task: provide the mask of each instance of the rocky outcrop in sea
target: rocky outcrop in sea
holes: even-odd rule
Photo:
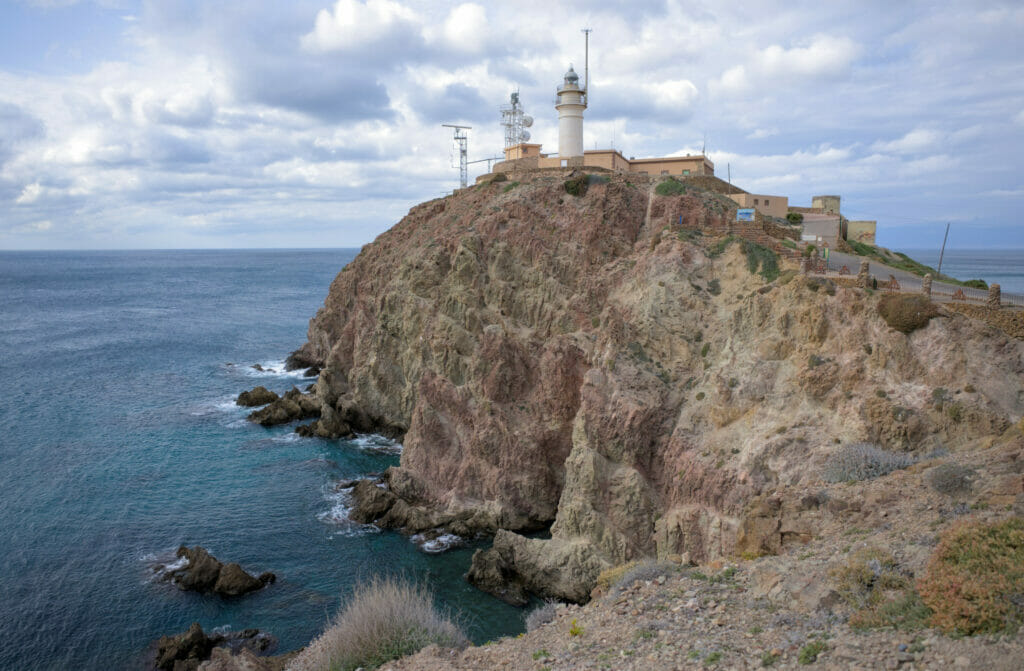
[[[239,564],[232,562],[222,563],[201,546],[191,548],[180,546],[175,556],[182,561],[180,565],[155,567],[156,572],[183,590],[218,594],[222,596],[233,597],[241,596],[257,590],[275,582],[277,576],[270,572],[264,572],[257,577],[246,572]]]

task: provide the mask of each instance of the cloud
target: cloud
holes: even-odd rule
[[[21,193],[15,201],[18,205],[24,205],[33,203],[38,200],[42,192],[42,186],[37,182],[25,186]]]
[[[807,46],[799,46],[787,49],[777,45],[771,45],[758,53],[755,61],[760,72],[769,76],[789,75],[818,77],[838,74],[847,70],[860,50],[859,46],[849,38],[820,34],[813,37]]]
[[[446,18],[443,29],[444,38],[448,45],[459,51],[470,52],[481,52],[487,42],[489,30],[485,9],[479,5],[471,3],[465,3],[454,8]]]
[[[354,0],[337,0],[332,10],[324,9],[317,13],[313,30],[300,38],[303,48],[314,52],[353,51],[384,42],[395,44],[401,43],[398,38],[407,38],[419,33],[416,26],[420,21],[416,13],[399,3],[391,0],[368,0],[364,3]]]
[[[899,153],[904,154],[921,153],[937,145],[942,140],[942,135],[934,130],[918,128],[909,132],[899,139],[888,142],[876,142],[871,146],[875,151]]]

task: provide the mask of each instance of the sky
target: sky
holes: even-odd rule
[[[707,152],[720,176],[751,192],[787,196],[791,205],[809,206],[813,194],[839,194],[845,217],[878,220],[878,243],[895,248],[938,248],[948,221],[951,248],[1024,248],[1024,169],[1024,2],[726,1],[584,1],[448,2],[432,0],[0,0],[0,250],[154,248],[357,247],[373,240],[417,204],[458,187],[458,153],[446,123],[469,125],[469,161],[499,156],[503,145],[499,108],[516,89],[533,119],[532,140],[557,153],[556,89],[569,65],[583,69],[583,27],[590,27],[590,104],[584,122],[585,149],[613,147],[634,158]],[[470,179],[487,171],[487,162],[470,164]]]

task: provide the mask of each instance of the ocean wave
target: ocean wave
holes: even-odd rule
[[[317,515],[317,519],[326,524],[336,527],[335,535],[342,536],[355,536],[370,533],[379,533],[380,529],[374,525],[355,522],[349,516],[352,506],[352,487],[339,487],[332,485],[325,489],[324,498],[330,505],[329,509]]]
[[[237,396],[223,396],[216,399],[208,401],[204,403],[190,412],[191,416],[206,416],[227,414],[236,415],[243,413],[248,414],[253,409],[237,405],[236,400]]]
[[[450,549],[464,545],[467,541],[463,537],[453,534],[447,533],[443,533],[436,535],[430,532],[425,532],[412,535],[409,540],[416,544],[421,551],[428,554],[440,554]]]
[[[148,582],[163,582],[169,580],[174,572],[178,571],[186,567],[189,561],[187,557],[177,557],[177,547],[173,550],[162,551],[158,553],[148,553],[141,556],[140,560],[146,565],[149,570],[149,578]]]
[[[300,369],[289,371],[285,370],[285,360],[269,360],[267,361],[261,361],[254,364],[239,364],[229,363],[224,365],[230,370],[247,377],[260,378],[283,378],[312,380],[316,376],[305,376],[305,369]]]
[[[349,439],[349,443],[361,450],[375,453],[396,455],[401,454],[403,448],[402,444],[398,442],[377,434],[358,434],[355,438]]]

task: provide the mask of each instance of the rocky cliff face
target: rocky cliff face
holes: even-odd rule
[[[402,465],[386,474],[387,488],[365,487],[356,514],[390,527],[496,532],[495,547],[476,556],[470,578],[516,602],[529,592],[584,602],[600,570],[637,557],[688,554],[696,561],[734,554],[765,554],[817,534],[820,514],[805,495],[821,481],[821,465],[840,445],[864,440],[915,453],[957,448],[1006,429],[1024,413],[1024,343],[957,314],[945,315],[908,336],[888,328],[867,292],[785,275],[770,283],[751,271],[739,244],[722,244],[734,204],[692,184],[681,195],[657,196],[654,178],[610,174],[593,177],[584,196],[566,194],[564,172],[534,171],[422,204],[365,250],[335,278],[324,306],[313,319],[301,356],[324,367],[315,390],[322,411],[313,431],[326,436],[369,430],[403,437]],[[519,535],[552,524],[550,540]]]

